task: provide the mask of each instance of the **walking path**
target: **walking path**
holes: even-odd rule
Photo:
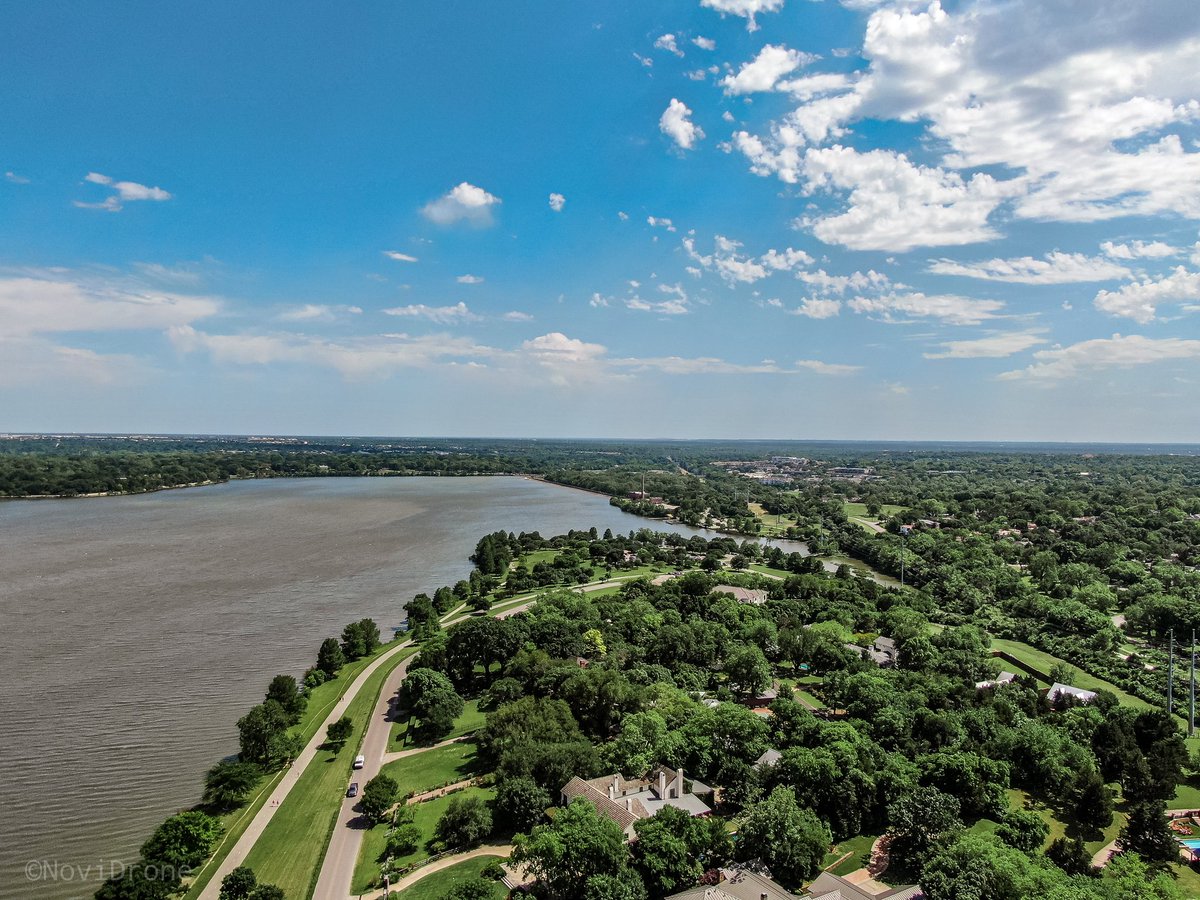
[[[495,856],[507,859],[511,854],[513,848],[511,844],[490,844],[477,847],[471,850],[438,859],[409,873],[398,880],[390,889],[393,893],[411,886],[429,875],[471,859],[486,856]],[[384,893],[383,888],[359,895],[350,895],[349,900],[382,900]]]
[[[250,851],[301,776],[308,764],[315,758],[319,747],[325,743],[325,733],[328,726],[342,717],[351,703],[374,672],[394,656],[411,645],[411,641],[404,641],[383,653],[362,670],[335,705],[309,742],[285,772],[279,783],[221,863],[199,896],[199,900],[218,900],[221,881],[235,868],[242,865]]]
[[[381,764],[385,765],[391,762],[428,751],[450,746],[454,744],[471,740],[474,733],[472,733],[426,746],[414,747],[403,750],[384,753]]]

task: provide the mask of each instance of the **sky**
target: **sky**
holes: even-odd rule
[[[120,3],[10,4],[0,32],[0,431],[595,437],[1200,442],[1200,18],[1193,0],[707,0],[571,2]]]

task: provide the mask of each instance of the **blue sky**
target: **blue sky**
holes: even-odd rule
[[[1200,313],[1200,16],[1183,0],[949,2],[768,0],[572,3],[523,3],[169,4],[27,4],[7,12],[0,53],[0,429],[344,434],[1199,441]]]

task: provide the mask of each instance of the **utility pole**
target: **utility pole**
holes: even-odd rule
[[[1168,678],[1167,687],[1167,710],[1169,714],[1173,714],[1173,628],[1170,629],[1169,644]]]

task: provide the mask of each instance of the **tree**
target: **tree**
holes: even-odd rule
[[[443,896],[442,900],[491,900],[495,893],[495,882],[481,877],[458,882]]]
[[[1080,824],[1089,831],[1100,832],[1111,824],[1114,812],[1112,793],[1095,772],[1087,771],[1080,775],[1076,782],[1075,815]]]
[[[257,878],[253,870],[245,866],[239,866],[233,870],[222,880],[219,895],[219,900],[247,900],[258,883]]]
[[[767,687],[771,681],[771,667],[762,650],[755,645],[747,645],[734,652],[726,663],[725,670],[731,686],[744,694],[755,694]]]
[[[828,827],[810,810],[798,806],[795,793],[789,787],[779,786],[764,800],[750,807],[744,825],[740,830],[737,851],[739,858],[745,860],[760,859],[768,866],[776,880],[788,887],[795,887],[814,876],[819,870],[821,860],[833,842]]]
[[[895,801],[888,807],[887,815],[891,831],[894,835],[893,843],[900,855],[911,858],[915,868],[919,868],[921,859],[942,836],[962,827],[959,802],[957,798],[932,787],[918,787],[911,793]]]
[[[286,895],[283,889],[273,884],[260,884],[251,891],[248,900],[286,900]]]
[[[380,634],[378,626],[372,619],[366,618],[349,624],[343,629],[341,648],[347,659],[357,659],[372,654],[380,645]]]
[[[151,868],[144,862],[139,862],[105,881],[95,894],[95,900],[165,900],[177,894],[182,882],[172,870],[163,870],[157,867]]]
[[[692,854],[694,841],[691,815],[681,809],[667,805],[652,817],[639,820],[633,824],[637,839],[631,846],[634,864],[650,893],[656,896],[671,894],[683,886],[693,884],[703,874],[700,864]]]
[[[1034,853],[1040,850],[1049,832],[1049,826],[1037,813],[1030,810],[1011,809],[1006,813],[996,832],[999,838],[1011,846],[1026,853]]]
[[[317,660],[317,668],[324,672],[329,678],[334,678],[345,664],[346,660],[341,646],[335,637],[325,638],[319,649]]]
[[[582,900],[647,900],[648,894],[643,882],[638,877],[611,875],[594,875],[587,880],[582,896]]]
[[[398,703],[408,710],[409,714],[420,721],[422,737],[428,740],[436,740],[450,732],[457,717],[462,714],[464,703],[451,682],[443,673],[428,669],[418,669],[410,670],[398,693]]]
[[[171,869],[179,873],[202,864],[211,853],[223,830],[223,826],[220,820],[205,813],[192,810],[172,816],[159,826],[141,848],[142,859],[148,864]]]
[[[353,733],[353,723],[349,716],[344,716],[332,723],[327,728],[327,743],[337,750],[340,750]]]
[[[1062,837],[1054,840],[1046,852],[1047,858],[1069,875],[1087,875],[1092,873],[1093,869],[1091,863],[1092,855],[1084,841],[1080,838],[1070,838]]]
[[[220,811],[227,811],[235,808],[243,802],[257,784],[262,774],[261,770],[255,763],[236,760],[224,760],[215,765],[206,773],[203,797],[203,803]]]
[[[294,677],[287,675],[277,675],[271,681],[265,699],[274,701],[279,704],[287,716],[290,724],[296,724],[300,719],[306,706],[307,701]]]
[[[399,785],[394,779],[381,773],[372,778],[364,787],[361,796],[360,807],[364,815],[369,819],[375,822],[380,822],[396,802],[399,795]]]
[[[451,799],[445,811],[435,825],[434,836],[437,842],[447,848],[467,847],[477,844],[490,835],[492,830],[492,815],[485,803],[478,796],[456,797]]]
[[[1118,837],[1118,845],[1122,853],[1135,853],[1150,863],[1170,862],[1178,858],[1179,848],[1168,825],[1164,803],[1160,801],[1146,800],[1134,803],[1129,807],[1127,820]]]
[[[496,825],[500,828],[514,832],[527,832],[544,819],[546,810],[554,804],[548,792],[530,778],[519,777],[503,778],[497,785],[497,794],[494,802]]]
[[[617,824],[602,816],[584,799],[576,797],[566,809],[561,809],[551,824],[537,826],[529,836],[517,835],[514,839],[513,862],[524,867],[539,881],[548,900],[564,900],[578,896],[580,885],[586,885],[594,876],[619,876],[626,867],[626,852],[623,832]]]
[[[406,822],[395,827],[388,833],[386,841],[385,856],[394,857],[405,856],[416,851],[419,846],[423,833],[419,825],[411,822]]]
[[[238,721],[240,756],[243,760],[254,763],[269,771],[292,759],[298,751],[298,740],[288,736],[289,719],[283,708],[273,699],[257,705]]]

